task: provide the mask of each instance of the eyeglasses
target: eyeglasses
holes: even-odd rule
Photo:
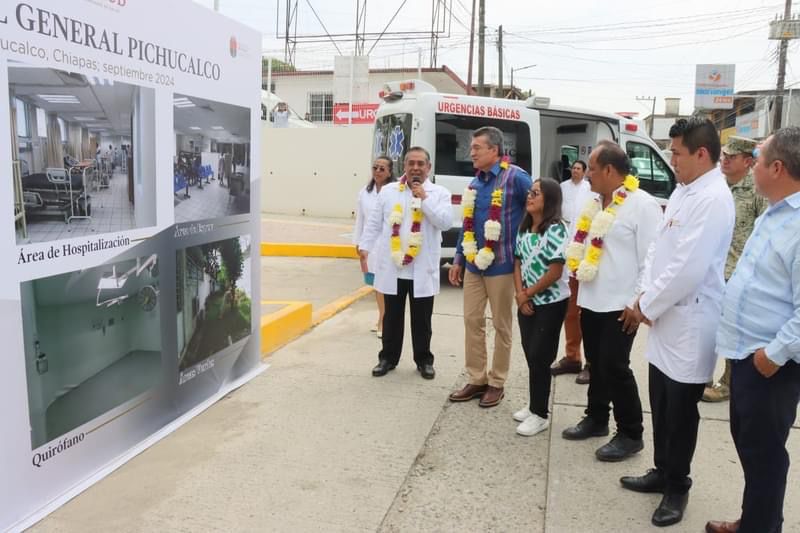
[[[386,167],[377,165],[372,166],[372,168],[373,171],[386,171],[387,169]]]
[[[527,192],[527,196],[530,197],[534,198],[538,197],[542,195],[542,193],[540,190],[536,190],[532,189]]]

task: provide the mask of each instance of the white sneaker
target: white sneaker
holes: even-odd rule
[[[513,419],[518,422],[523,422],[529,417],[533,414],[528,407],[526,407],[512,414]]]
[[[516,431],[519,435],[526,436],[532,436],[545,430],[549,427],[549,419],[544,419],[535,414],[531,414],[527,419],[517,426]]]

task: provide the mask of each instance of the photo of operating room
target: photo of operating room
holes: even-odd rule
[[[24,349],[27,378],[32,449],[36,448],[59,437],[150,390],[161,381],[162,354],[159,295],[159,262],[156,254],[21,283]]]
[[[13,62],[8,66],[12,153],[11,178],[14,190],[14,217],[18,244],[47,241],[100,234],[156,225],[155,180],[154,90],[95,76]]]
[[[179,365],[180,371],[184,371],[209,357],[238,343],[251,334],[251,245],[249,235],[177,250],[177,330]]]
[[[173,100],[175,147],[173,162],[173,186],[176,223],[250,213],[250,109],[175,93]]]

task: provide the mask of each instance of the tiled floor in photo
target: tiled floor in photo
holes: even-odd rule
[[[31,213],[27,221],[28,238],[22,238],[21,228],[17,228],[18,243],[41,242],[87,236],[133,229],[135,225],[134,210],[133,205],[128,198],[127,175],[120,173],[115,173],[109,183],[109,187],[96,191],[90,191],[91,211],[91,219],[73,219],[67,224],[60,212],[53,211],[51,215],[44,216]]]
[[[185,222],[241,214],[249,212],[249,196],[236,197],[229,194],[227,183],[223,186],[217,179],[202,184],[202,189],[196,186],[190,186],[188,191],[189,197],[185,197],[186,189],[181,190],[175,193],[175,222]]]

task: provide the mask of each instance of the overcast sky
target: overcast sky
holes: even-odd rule
[[[783,12],[784,2],[773,0],[616,0],[602,3],[592,0],[567,0],[543,3],[526,0],[488,0],[486,12],[486,82],[497,82],[498,73],[497,35],[500,24],[504,32],[504,84],[508,85],[511,69],[537,65],[513,74],[516,86],[550,98],[554,104],[597,108],[609,111],[637,111],[644,117],[650,113],[651,102],[637,102],[637,97],[657,96],[656,112],[661,114],[665,97],[681,97],[681,113],[692,112],[695,64],[736,64],[736,90],[770,89],[775,87],[777,72],[777,41],[768,40],[769,21]],[[220,12],[262,32],[264,54],[283,60],[284,41],[275,37],[285,20],[286,0],[219,0]],[[356,0],[298,0],[297,35],[324,34],[323,23],[329,34],[354,33],[356,21]],[[367,8],[367,32],[382,32],[399,7],[399,12],[387,31],[430,31],[433,0],[369,0]],[[439,42],[437,65],[451,67],[463,80],[467,79],[469,27],[472,0],[447,0],[446,18],[450,25],[449,36],[443,35]],[[429,66],[430,40],[380,41],[370,53],[370,68],[417,67],[418,49],[422,48],[423,66]],[[297,44],[297,69],[332,69],[337,49],[328,43]],[[800,88],[800,41],[792,41],[788,54],[787,83]],[[339,43],[341,54],[352,54],[354,43]],[[211,8],[214,0],[194,0]],[[373,41],[367,41],[366,50],[372,49]],[[477,65],[472,79],[477,84]]]

